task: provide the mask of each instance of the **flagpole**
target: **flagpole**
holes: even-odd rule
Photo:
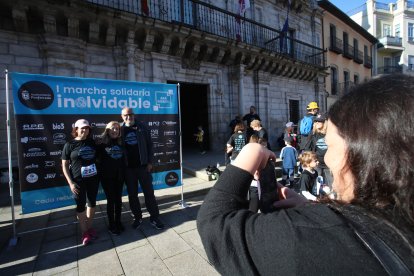
[[[9,185],[11,205],[12,226],[13,230],[13,235],[9,242],[9,246],[15,246],[17,243],[17,238],[16,227],[14,207],[14,188],[12,168],[11,145],[10,123],[9,96],[8,70],[6,69],[5,70],[6,105],[6,114],[7,118],[6,119],[7,132],[8,154],[8,158],[9,180]]]
[[[184,194],[183,167],[183,163],[182,144],[182,135],[181,116],[182,110],[181,110],[180,91],[180,83],[177,83],[177,92],[178,100],[179,120],[179,125],[180,153],[180,161],[181,181],[181,199],[179,202],[180,207],[183,208],[187,208],[188,206],[184,200]]]

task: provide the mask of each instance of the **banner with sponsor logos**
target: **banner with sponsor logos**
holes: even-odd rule
[[[162,189],[182,185],[179,130],[178,97],[176,85],[156,83],[146,83],[97,79],[75,78],[28,74],[12,73],[12,80],[17,138],[17,149],[19,164],[19,179],[21,190],[22,213],[29,213],[71,205],[75,203],[71,192],[62,171],[61,160],[61,155],[64,144],[72,139],[71,133],[74,122],[81,118],[88,120],[92,127],[92,132],[94,139],[103,133],[106,125],[110,121],[121,121],[121,110],[125,107],[133,107],[137,120],[145,123],[150,130],[154,150],[153,161],[153,183],[154,189]],[[104,199],[103,189],[99,190],[98,199]]]

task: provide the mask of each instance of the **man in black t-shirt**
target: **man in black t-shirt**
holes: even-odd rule
[[[150,223],[157,229],[163,229],[164,225],[159,219],[159,211],[152,184],[152,177],[151,173],[152,167],[151,161],[153,152],[152,148],[152,144],[149,131],[143,124],[135,121],[135,116],[132,108],[125,107],[122,111],[121,115],[124,122],[121,127],[121,135],[125,153],[126,168],[125,171],[125,179],[127,187],[130,207],[135,219],[132,225],[134,229],[138,229],[142,222],[142,213],[140,203],[138,197],[138,180],[144,193],[145,204],[150,215]]]

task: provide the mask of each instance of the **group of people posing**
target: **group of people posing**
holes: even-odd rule
[[[138,180],[144,194],[145,204],[150,215],[150,224],[157,229],[163,229],[164,225],[159,218],[159,211],[152,184],[151,163],[153,152],[149,130],[141,123],[135,120],[135,116],[132,108],[123,108],[121,115],[123,120],[122,124],[112,121],[107,124],[104,132],[96,140],[92,139],[91,127],[88,121],[84,119],[77,120],[73,126],[72,132],[73,140],[65,143],[62,153],[62,166],[64,175],[74,196],[78,221],[82,234],[82,244],[86,245],[97,238],[97,233],[93,227],[93,222],[99,185],[101,183],[107,198],[107,213],[109,226],[107,230],[114,235],[118,235],[125,230],[121,221],[123,184],[126,183],[130,208],[134,218],[132,227],[136,229],[140,227],[142,220],[142,213],[138,195]]]

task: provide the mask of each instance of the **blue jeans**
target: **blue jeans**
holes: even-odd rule
[[[282,184],[284,185],[288,184],[292,185],[294,182],[294,168],[283,168],[282,171]],[[286,180],[289,179],[288,181]]]

